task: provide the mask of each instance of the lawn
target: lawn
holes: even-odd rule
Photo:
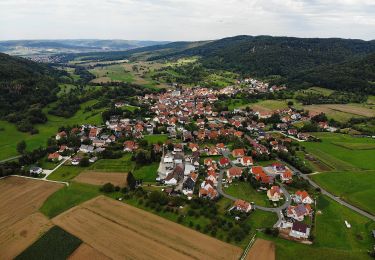
[[[375,205],[374,200],[375,196],[375,192],[374,188],[375,184],[375,171],[366,171],[358,172],[355,171],[351,172],[329,172],[312,175],[311,178],[320,185],[334,194],[342,198],[350,203],[355,205],[375,215]]]
[[[101,113],[105,108],[87,112],[84,111],[85,108],[93,105],[99,101],[96,100],[91,100],[81,104],[81,108],[74,116],[67,118],[59,117],[47,114],[48,122],[37,126],[39,133],[35,135],[19,132],[14,125],[5,121],[0,121],[0,129],[5,129],[0,132],[0,160],[15,156],[18,154],[16,150],[17,143],[22,140],[25,140],[27,145],[27,150],[31,150],[41,146],[45,146],[48,138],[55,135],[59,127],[64,125],[85,124],[102,124],[102,118]],[[46,113],[49,107],[43,109]]]
[[[153,144],[159,143],[159,142],[163,143],[167,141],[168,138],[166,134],[156,134],[154,135],[146,135],[145,134],[144,139],[148,141],[148,143]]]
[[[64,165],[60,167],[50,175],[49,175],[47,179],[49,180],[62,181],[67,181],[71,180],[77,176],[84,170],[84,168],[77,166],[66,166]]]
[[[323,142],[305,142],[302,144],[306,149],[306,150],[320,160],[338,171],[367,170],[375,170],[375,149],[369,149],[365,150],[361,149],[352,149],[358,147],[363,148],[363,145],[367,147],[375,144],[375,139],[368,138],[354,137],[345,134],[325,133],[313,133],[313,135],[321,139]],[[345,142],[345,147],[341,144]],[[351,149],[345,148],[350,146]]]
[[[159,165],[160,164],[156,162],[149,165],[142,166],[142,167],[135,169],[133,173],[135,178],[137,179],[141,179],[145,182],[155,182],[157,176],[157,172]]]
[[[136,162],[131,161],[132,154],[128,153],[121,158],[119,159],[103,159],[99,160],[89,167],[90,170],[96,171],[117,172],[125,172],[134,171],[135,163]]]
[[[248,182],[244,182],[234,181],[233,183],[229,184],[229,188],[224,188],[224,192],[237,198],[242,199],[248,202],[253,202],[257,205],[262,206],[270,206],[270,203],[267,196],[265,191],[259,192],[256,191]]]
[[[66,259],[81,245],[82,241],[78,238],[74,236],[57,226],[54,226],[23,252],[18,256],[14,259],[20,260],[25,259],[25,260],[32,259]]]
[[[40,209],[41,212],[48,217],[51,218],[81,203],[97,196],[100,194],[99,187],[91,185],[78,183],[72,181],[69,186],[61,189],[51,195],[44,203]]]

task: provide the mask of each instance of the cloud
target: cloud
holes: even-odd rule
[[[305,37],[337,37],[371,39],[375,33],[375,1],[369,0],[236,0],[217,1],[213,0],[116,0],[0,0],[0,39],[84,38],[175,40],[198,40],[213,39],[240,34],[259,35],[283,35]]]

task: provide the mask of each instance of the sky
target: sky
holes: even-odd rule
[[[138,40],[160,40],[175,41],[186,40],[190,41],[216,39],[237,35],[271,35],[276,36],[357,38],[366,40],[375,39],[375,0],[224,0],[191,0],[187,1],[177,0],[0,0],[0,40],[35,39],[115,39]]]

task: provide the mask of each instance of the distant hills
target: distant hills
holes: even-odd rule
[[[115,40],[105,40],[91,39],[87,40],[24,40],[4,41],[0,41],[0,52],[2,52],[13,55],[25,56],[36,55],[43,55],[63,53],[77,53],[88,52],[111,51],[119,51],[162,44],[169,43],[162,41],[149,41]]]
[[[198,56],[203,66],[212,69],[222,69],[237,72],[244,76],[250,76],[271,79],[272,83],[282,84],[286,82],[290,87],[301,88],[316,85],[334,89],[375,94],[375,41],[369,41],[333,38],[316,38],[274,37],[268,36],[237,36],[213,41],[199,42],[175,42],[163,45],[140,48],[128,51],[103,53],[99,56],[93,53],[91,57],[104,60],[132,58],[151,60],[177,59],[181,57]],[[90,53],[84,57],[90,60]]]

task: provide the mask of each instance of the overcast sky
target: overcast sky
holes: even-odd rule
[[[154,40],[198,40],[215,39],[242,34],[309,37],[333,37],[375,39],[375,0],[222,0],[191,0],[187,1],[177,0],[0,0],[0,40],[21,39],[121,39]]]

